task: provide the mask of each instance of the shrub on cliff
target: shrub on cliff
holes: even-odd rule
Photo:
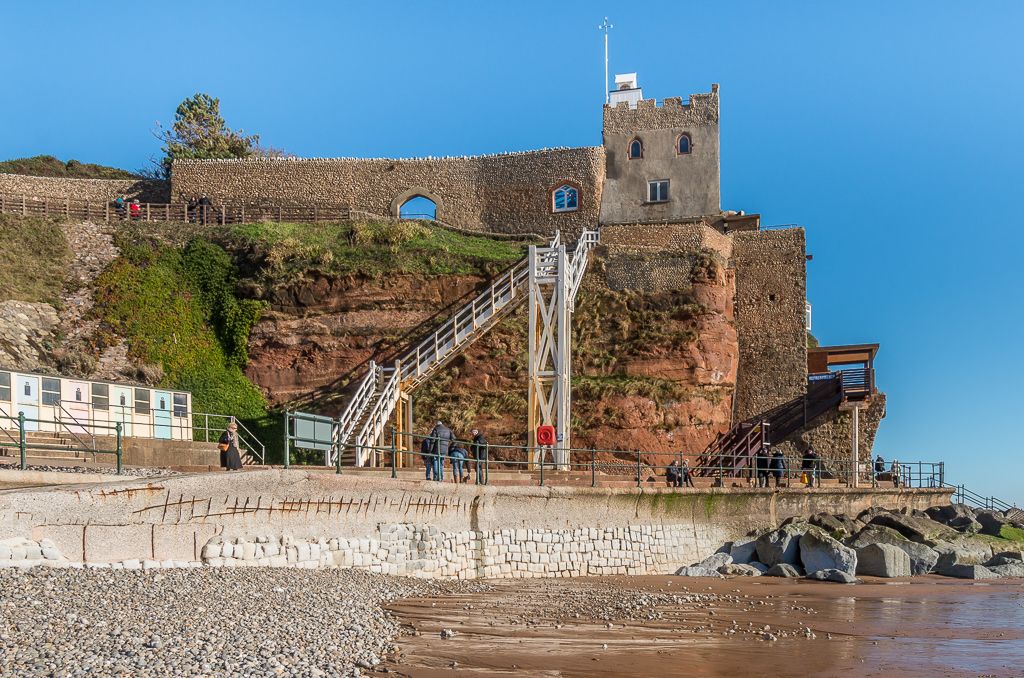
[[[234,415],[244,419],[264,417],[266,404],[261,392],[241,373],[247,357],[245,348],[249,331],[258,318],[261,305],[257,302],[238,300],[234,295],[237,282],[233,264],[225,251],[207,242],[194,241],[182,249],[154,243],[121,241],[122,256],[97,280],[96,313],[128,341],[131,354],[138,360],[161,365],[165,373],[160,385],[192,391],[194,411]]]
[[[0,173],[5,173],[44,177],[100,179],[137,179],[138,175],[121,169],[100,165],[80,162],[74,159],[64,162],[53,156],[47,155],[19,158],[0,162]]]

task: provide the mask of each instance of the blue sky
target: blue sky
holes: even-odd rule
[[[179,2],[166,4],[53,2],[4,4],[0,9],[6,65],[0,103],[0,158],[46,154],[137,169],[158,153],[153,123],[170,121],[177,102],[199,90],[219,96],[229,125],[261,134],[265,143],[302,156],[390,156],[470,154],[599,143],[603,72],[600,20],[611,16],[611,72],[637,72],[648,97],[682,96],[721,83],[723,207],[762,213],[764,223],[806,225],[812,262],[807,265],[815,334],[825,343],[881,342],[877,380],[890,399],[876,448],[887,458],[946,460],[949,480],[1024,504],[1024,462],[1020,431],[1024,369],[1018,349],[1024,329],[1020,256],[1024,243],[1018,211],[1024,152],[1022,2],[931,2],[510,3],[428,2],[350,3]]]

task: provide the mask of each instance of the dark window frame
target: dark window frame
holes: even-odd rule
[[[562,180],[549,189],[549,208],[552,214],[559,214],[577,212],[582,204],[581,188],[575,181]],[[576,192],[576,203],[575,207],[567,209],[555,209],[555,199],[556,193],[565,188],[569,188]]]
[[[97,410],[109,410],[109,386],[106,384],[96,383],[92,383],[90,387],[92,407]]]
[[[172,393],[172,415],[175,417],[188,417],[188,398],[187,394],[181,393]],[[180,405],[178,403],[179,395],[182,401]]]
[[[644,142],[638,137],[634,137],[627,143],[627,158],[630,160],[643,159],[644,155]],[[639,155],[633,155],[633,144],[639,144]]]
[[[692,153],[693,147],[693,141],[691,136],[689,133],[685,132],[679,135],[676,139],[675,145],[676,155],[688,155]],[[684,137],[687,141],[687,151],[684,152],[680,150],[680,144]]]
[[[52,406],[59,405],[61,400],[61,381],[59,378],[45,377],[41,377],[40,400],[41,404],[45,406]],[[52,389],[54,384],[56,384],[56,390]]]
[[[151,393],[150,389],[142,388],[133,388],[134,412],[138,414],[148,415],[151,410]],[[139,398],[140,394],[144,394],[145,398]]]
[[[0,401],[9,402],[13,400],[13,393],[11,385],[12,381],[12,374],[9,372],[0,372]]]

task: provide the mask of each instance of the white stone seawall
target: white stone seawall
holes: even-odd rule
[[[948,501],[948,492],[815,490],[778,493],[770,490],[725,490],[676,493],[668,491],[535,487],[477,487],[299,471],[263,470],[237,474],[213,473],[111,483],[0,491],[0,567],[41,565],[138,569],[209,566],[348,567],[386,574],[430,578],[516,578],[664,574],[707,557],[726,542],[789,517],[822,511],[855,513],[869,505],[924,507]]]

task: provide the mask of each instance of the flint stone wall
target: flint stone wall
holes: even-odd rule
[[[81,179],[58,177],[42,177],[0,173],[0,193],[9,196],[19,196],[61,198],[68,198],[102,203],[113,200],[120,196],[129,199],[137,198],[142,202],[163,203],[169,202],[169,186],[167,182],[157,180],[135,179]]]
[[[99,567],[142,568],[206,565],[231,566],[357,567],[377,572],[425,577],[534,577],[668,573],[704,558],[751,529],[765,529],[790,516],[807,516],[821,511],[854,514],[869,506],[925,508],[948,502],[949,491],[923,490],[715,490],[687,493],[582,488],[526,487],[479,488],[297,471],[265,470],[237,474],[217,473],[59,488],[27,489],[0,493],[0,539],[49,540],[59,555],[55,561]]]
[[[806,393],[807,365],[806,336],[806,276],[805,233],[801,227],[780,230],[743,231],[732,234],[733,249],[732,262],[736,272],[736,326],[739,338],[740,364],[735,402],[735,421],[742,421]]]
[[[205,192],[216,203],[233,203],[291,205],[344,205],[353,210],[384,216],[398,216],[398,209],[408,198],[421,195],[436,202],[436,219],[456,226],[500,233],[552,233],[557,229],[574,234],[597,224],[604,173],[604,152],[601,146],[537,151],[489,156],[403,159],[296,159],[196,160],[176,161],[172,169],[171,192],[176,203]],[[579,206],[575,212],[553,213],[551,191],[565,182],[579,188]]]

